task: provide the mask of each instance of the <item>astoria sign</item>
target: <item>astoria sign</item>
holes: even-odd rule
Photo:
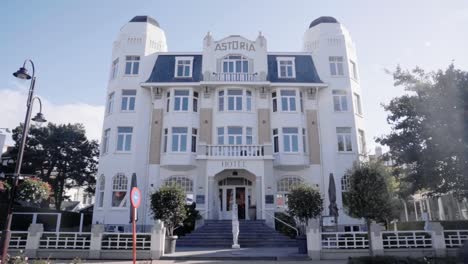
[[[251,43],[243,41],[239,41],[235,40],[237,41],[230,41],[218,43],[216,43],[215,50],[216,51],[236,50],[255,51],[255,47],[253,43]]]

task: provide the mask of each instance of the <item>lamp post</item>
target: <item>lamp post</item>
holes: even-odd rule
[[[12,209],[18,184],[18,180],[20,175],[25,145],[28,134],[31,117],[31,113],[34,99],[38,99],[40,106],[40,110],[32,120],[36,122],[47,122],[42,113],[42,102],[38,97],[34,97],[35,77],[35,70],[34,63],[30,60],[26,60],[21,68],[12,75],[20,79],[31,80],[27,102],[27,109],[20,143],[17,158],[16,164],[13,176],[14,177],[7,208],[7,215],[0,245],[2,249],[2,264],[6,263],[9,244],[11,235]],[[32,71],[32,76],[28,74],[26,67],[27,62],[31,63]]]

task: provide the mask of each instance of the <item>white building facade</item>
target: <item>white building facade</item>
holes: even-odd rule
[[[168,52],[164,32],[153,18],[138,15],[122,28],[113,48],[96,192],[93,222],[127,228],[129,221],[129,200],[131,176],[135,174],[143,196],[148,198],[153,191],[166,184],[177,184],[186,191],[188,200],[193,200],[202,216],[207,219],[230,219],[233,202],[238,205],[240,220],[266,219],[271,225],[274,212],[285,210],[287,195],[293,185],[302,182],[318,188],[324,196],[324,215],[328,215],[328,192],[329,176],[333,173],[336,183],[340,225],[358,225],[360,221],[347,216],[343,210],[341,191],[346,189],[345,173],[365,150],[364,129],[356,51],[348,31],[335,18],[323,17],[314,20],[304,34],[303,52],[268,52],[266,38],[260,33],[254,41],[238,35],[233,35],[216,40],[208,33],[203,40],[203,50],[198,52]],[[140,228],[152,225],[149,199],[144,199],[138,212]]]

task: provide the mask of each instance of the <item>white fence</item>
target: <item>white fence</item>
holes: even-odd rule
[[[262,81],[266,81],[266,77],[261,77],[257,74],[253,73],[224,73],[220,72],[222,73],[214,73],[210,75],[205,75],[204,77],[204,81],[214,81],[233,82],[251,82]]]
[[[101,244],[101,249],[106,250],[131,250],[133,246],[132,233],[104,233]],[[136,250],[150,250],[151,246],[151,233],[138,233],[136,240]]]
[[[432,240],[430,232],[418,231],[387,231],[383,232],[382,231],[383,247],[384,249],[397,248],[432,248]]]
[[[367,232],[327,232],[321,234],[322,247],[324,249],[365,249],[369,248]]]
[[[264,145],[207,145],[205,156],[217,156],[238,157],[264,157]]]
[[[462,247],[463,243],[468,240],[468,230],[455,230],[451,231],[444,231],[444,235],[446,247],[449,248],[457,248]]]
[[[25,249],[26,247],[28,232],[18,231],[11,231],[11,235],[10,239],[9,248],[14,249]]]
[[[53,232],[44,232],[41,237],[39,241],[39,248],[44,249],[76,249],[89,250],[91,241],[91,233],[83,233],[63,232],[59,233]]]

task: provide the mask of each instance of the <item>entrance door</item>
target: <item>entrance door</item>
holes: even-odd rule
[[[236,203],[238,208],[238,219],[241,220],[246,219],[246,209],[247,211],[246,202],[246,187],[234,187],[228,186],[230,187],[225,187],[219,188],[220,215],[222,220],[231,220],[232,216],[233,204]]]

